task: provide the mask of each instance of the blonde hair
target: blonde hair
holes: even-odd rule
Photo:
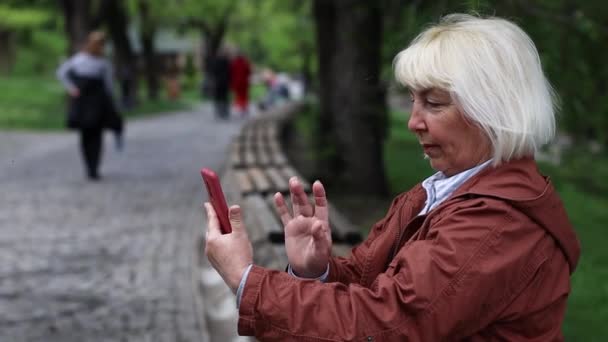
[[[543,73],[539,56],[534,43],[524,31],[512,22],[496,17],[482,18],[464,14],[452,14],[442,18],[439,24],[430,27],[417,36],[406,49],[397,54],[393,63],[396,79],[405,86],[414,90],[437,88],[449,91],[453,99],[459,106],[466,117],[481,127],[492,143],[494,164],[535,153],[545,144],[552,140],[555,133],[555,111],[557,107],[557,96]]]
[[[106,38],[106,34],[101,31],[93,31],[88,34],[83,50],[92,55],[101,56],[103,53],[103,49],[105,44]]]

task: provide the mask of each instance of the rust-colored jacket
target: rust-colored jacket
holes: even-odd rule
[[[549,180],[538,173],[535,161],[527,158],[509,162],[496,168],[490,166],[468,180],[445,201],[426,215],[417,216],[424,205],[426,194],[420,185],[397,197],[385,217],[373,226],[367,239],[353,250],[350,258],[332,258],[328,283],[298,280],[284,273],[254,266],[249,274],[240,304],[238,330],[241,335],[254,335],[263,341],[524,341],[563,341],[561,329],[570,287],[570,275],[574,270],[580,254],[579,243],[560,200]]]

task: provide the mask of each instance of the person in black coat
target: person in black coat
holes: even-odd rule
[[[230,114],[229,107],[230,74],[230,61],[225,49],[220,49],[215,57],[211,62],[211,74],[213,87],[212,92],[216,112],[216,116],[222,119],[228,119]]]
[[[115,132],[119,148],[122,142],[123,122],[113,96],[113,76],[112,67],[109,61],[103,57],[103,53],[105,42],[105,34],[95,30],[88,35],[84,48],[62,64],[57,71],[57,76],[64,86],[70,96],[70,103],[66,123],[69,128],[79,130],[81,138],[81,149],[87,175],[90,180],[100,180],[99,169],[103,144],[103,131],[105,127]]]

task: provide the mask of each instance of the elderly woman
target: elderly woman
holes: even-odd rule
[[[289,211],[282,196],[277,193],[275,203],[285,227],[285,243],[290,266],[287,272],[272,271],[252,264],[251,247],[241,220],[238,206],[230,207],[233,234],[220,235],[214,210],[207,203],[208,225],[206,252],[211,262],[239,297],[239,334],[257,336],[260,340],[439,341],[481,341],[494,340],[517,341],[548,341],[563,340],[561,329],[570,287],[570,276],[575,269],[580,253],[579,243],[562,204],[551,182],[539,173],[534,159],[535,151],[552,139],[555,128],[553,93],[543,74],[538,54],[532,40],[518,27],[507,20],[456,14],[443,18],[440,23],[425,30],[394,59],[396,79],[410,89],[413,106],[408,127],[417,137],[426,158],[437,172],[394,200],[385,217],[373,226],[367,239],[346,258],[332,257],[327,202],[322,184],[318,181],[313,184],[314,206],[309,204],[298,180],[290,181],[293,213]]]

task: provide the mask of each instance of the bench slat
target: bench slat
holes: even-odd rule
[[[243,149],[244,162],[244,166],[247,167],[255,166],[256,164],[256,156],[254,148],[255,147],[251,144],[245,144],[244,151]]]
[[[264,169],[268,177],[272,182],[274,186],[273,193],[280,192],[285,194],[289,192],[289,187],[288,180],[283,173],[279,172],[279,170],[272,167]]]
[[[234,172],[234,176],[238,185],[238,187],[243,195],[251,194],[254,190],[254,186],[249,176],[247,171],[243,170],[235,170]]]
[[[270,164],[270,157],[266,149],[264,144],[260,144],[256,146],[256,151],[258,164],[262,166],[266,166]]]
[[[242,166],[243,164],[243,160],[241,152],[241,146],[242,146],[239,142],[235,140],[231,145],[230,148],[229,157],[230,163],[233,167],[237,168]]]
[[[283,153],[282,149],[277,145],[279,144],[275,142],[272,142],[268,145],[270,153],[271,161],[272,165],[281,166],[287,164],[287,159]]]
[[[335,229],[340,242],[350,244],[352,245],[360,243],[362,240],[362,235],[357,228],[350,223],[331,203],[328,203],[329,215],[330,220],[330,224],[332,228],[332,233]]]
[[[285,250],[284,243],[268,243],[268,236],[270,231],[274,234],[283,236],[281,226],[274,220],[274,216],[269,211],[264,199],[258,195],[253,195],[245,198],[242,202],[245,226],[248,230],[250,240],[254,246],[254,262],[265,267],[283,271],[287,264],[287,256]]]
[[[310,193],[311,191],[311,186],[294,168],[289,165],[284,165],[281,170],[287,179],[289,179],[294,176],[298,177],[298,178],[302,184],[305,192]]]
[[[261,169],[256,167],[248,168],[248,173],[253,182],[256,191],[261,193],[265,195],[270,191],[271,185],[269,180],[266,175]]]

